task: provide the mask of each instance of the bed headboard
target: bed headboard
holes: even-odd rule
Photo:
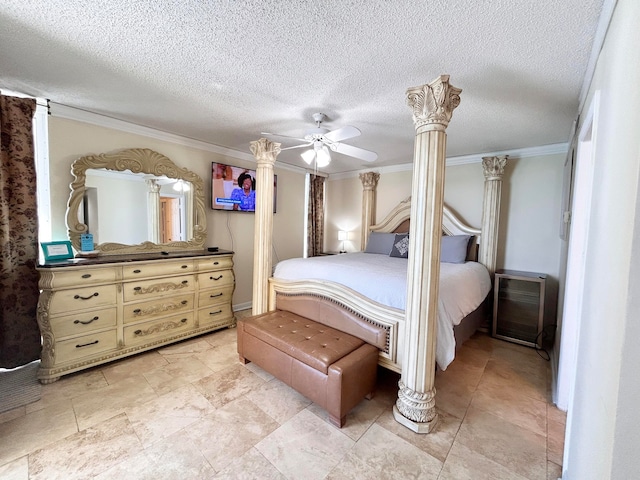
[[[443,208],[443,224],[442,222],[443,235],[471,235],[474,242],[470,242],[470,246],[467,258],[469,260],[477,261],[478,257],[478,249],[481,239],[481,230],[468,225],[457,216],[448,206],[444,205]],[[411,197],[402,201],[379,223],[370,227],[370,232],[376,231],[377,232],[404,233],[409,232],[411,207]]]

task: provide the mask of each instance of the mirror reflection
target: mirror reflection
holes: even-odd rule
[[[104,169],[90,169],[86,171],[85,190],[82,208],[82,218],[93,238],[95,243],[115,242],[127,244],[136,244],[148,241],[156,243],[165,243],[190,240],[193,234],[187,228],[187,214],[190,210],[192,183],[179,179],[174,179],[129,171],[117,172]]]
[[[206,222],[203,180],[195,173],[177,166],[164,155],[149,149],[127,149],[119,152],[81,157],[72,164],[72,172],[76,180],[72,181],[67,213],[67,225],[70,239],[75,250],[80,251],[80,236],[90,232],[93,236],[94,247],[101,255],[169,251],[185,251],[203,248],[206,237]]]

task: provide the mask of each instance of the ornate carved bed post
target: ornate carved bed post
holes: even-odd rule
[[[487,267],[492,278],[496,268],[497,246],[501,195],[502,179],[508,155],[499,156],[483,157],[482,162],[483,170],[485,178],[484,189],[482,228],[482,239],[479,250],[478,261]]]
[[[274,183],[274,164],[279,153],[281,144],[272,142],[265,138],[250,143],[250,149],[257,161],[256,178],[256,199],[254,245],[253,285],[252,298],[252,315],[263,314],[268,311],[268,279],[271,275],[272,269],[272,250]]]
[[[370,228],[375,222],[376,190],[378,181],[379,181],[380,174],[376,172],[368,172],[359,174],[359,177],[363,185],[363,194],[362,217],[361,245],[360,248],[363,252],[365,250]]]
[[[407,90],[407,102],[412,109],[416,133],[414,156],[408,272],[404,361],[397,400],[393,412],[395,420],[417,433],[429,433],[437,425],[438,417],[435,407],[435,361],[438,295],[446,152],[446,130],[454,109],[459,105],[461,89],[449,85],[449,75],[442,75],[430,83]]]

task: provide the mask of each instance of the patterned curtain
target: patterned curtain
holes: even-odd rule
[[[307,234],[308,248],[308,256],[315,256],[323,252],[324,223],[324,187],[325,177],[316,175],[310,175],[309,207],[308,216],[308,230]]]
[[[4,96],[0,95],[0,306],[0,368],[12,368],[30,363],[40,357],[41,341],[36,315],[39,294],[38,283],[38,274],[35,268],[38,257],[38,242],[35,165],[32,128],[32,121],[36,106],[35,100]]]

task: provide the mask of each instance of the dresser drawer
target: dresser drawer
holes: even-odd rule
[[[150,344],[179,334],[194,329],[193,312],[187,312],[183,314],[167,317],[134,325],[124,326],[124,342],[126,347],[142,344]]]
[[[115,306],[108,308],[57,317],[50,318],[51,327],[55,337],[59,338],[63,337],[83,335],[99,330],[115,327],[117,315]]]
[[[127,302],[137,300],[142,300],[156,296],[159,297],[163,294],[170,295],[194,290],[194,276],[189,275],[185,276],[172,277],[136,282],[125,283],[123,287],[124,289],[124,301]]]
[[[113,267],[108,268],[97,268],[73,270],[73,269],[58,271],[59,270],[48,272],[42,269],[41,274],[44,278],[49,278],[50,285],[46,286],[50,288],[79,287],[101,283],[111,283],[117,280],[117,269]]]
[[[200,308],[218,304],[223,303],[231,303],[234,286],[233,284],[214,289],[212,290],[200,291],[198,295],[198,307]]]
[[[230,285],[234,285],[234,274],[232,270],[223,270],[212,272],[202,273],[198,274],[198,284],[200,290],[211,289],[215,289]]]
[[[194,293],[182,295],[158,298],[144,302],[129,303],[124,306],[124,324],[128,323],[140,321],[152,316],[156,317],[181,313],[193,310],[194,306]]]
[[[192,259],[186,259],[186,260],[162,262],[150,264],[128,264],[123,267],[123,278],[127,280],[152,277],[176,275],[194,272],[194,264]]]
[[[215,256],[213,257],[209,257],[205,259],[200,259],[196,260],[196,264],[199,271],[216,270],[223,269],[231,269],[233,266],[233,260],[231,256]]]
[[[56,364],[69,362],[82,359],[86,357],[97,355],[110,350],[115,350],[117,346],[117,340],[116,329],[104,332],[80,336],[72,339],[56,342],[55,359]]]
[[[215,325],[229,325],[233,323],[234,319],[231,305],[227,303],[227,304],[216,305],[205,308],[198,309],[198,327],[207,327]]]
[[[53,291],[49,312],[51,316],[79,310],[94,308],[106,305],[112,306],[116,305],[116,285],[103,285],[96,286]]]

